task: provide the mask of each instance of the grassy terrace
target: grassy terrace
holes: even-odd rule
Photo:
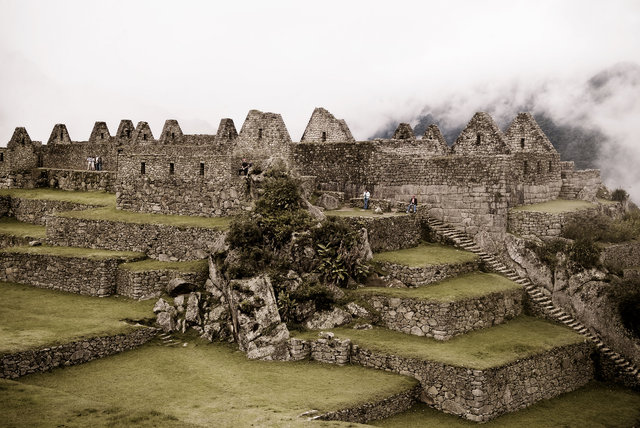
[[[393,212],[386,212],[382,214],[376,214],[372,209],[366,210],[355,208],[346,208],[344,209],[325,211],[324,214],[328,216],[351,217],[372,217],[377,218],[382,217],[386,217],[403,216],[408,214],[403,213]]]
[[[0,411],[6,424],[29,427],[48,426],[217,426],[223,427],[272,426],[350,426],[346,424],[308,422],[297,415],[315,408],[321,412],[339,409],[370,400],[383,398],[410,388],[418,383],[414,379],[385,372],[366,369],[356,366],[342,367],[312,362],[272,362],[249,360],[243,354],[223,344],[213,344],[194,339],[185,347],[164,347],[152,343],[141,348],[85,364],[21,378],[20,382],[0,381]]]
[[[536,204],[520,206],[512,209],[512,211],[525,211],[551,213],[562,213],[586,209],[595,207],[596,205],[588,201],[576,200],[566,200],[559,199]]]
[[[206,260],[187,261],[177,262],[163,262],[151,259],[148,259],[140,261],[121,264],[119,268],[140,272],[140,271],[163,270],[168,270],[180,272],[204,272],[208,271],[208,261]]]
[[[46,227],[29,223],[20,222],[14,218],[6,217],[0,217],[0,234],[26,238],[46,238]]]
[[[477,260],[478,256],[473,253],[434,243],[424,243],[417,247],[374,254],[374,261],[387,262],[404,265],[412,267],[422,267],[445,264],[460,264]]]
[[[447,302],[455,301],[477,297],[493,293],[509,291],[522,288],[518,284],[502,276],[491,273],[474,273],[457,277],[435,284],[412,288],[365,287],[357,290],[356,293],[365,296],[372,294],[403,298]]]
[[[63,201],[81,204],[103,206],[115,206],[115,194],[100,192],[92,192],[66,191],[57,189],[41,188],[39,189],[0,189],[0,196],[9,196],[17,198],[46,200]]]
[[[504,324],[468,333],[444,342],[440,342],[433,339],[405,334],[377,327],[371,330],[358,330],[347,328],[338,328],[330,330],[338,337],[347,338],[364,348],[384,353],[425,360],[438,361],[446,364],[474,369],[486,369],[503,365],[513,361],[544,352],[554,347],[584,342],[584,338],[570,329],[539,319],[523,316]],[[294,335],[303,339],[316,339],[318,333],[314,331],[297,333]]]
[[[37,288],[25,285],[0,282],[0,354],[44,347],[68,342],[82,338],[121,333],[136,328],[122,321],[124,319],[140,319],[153,317],[152,309],[154,301],[136,301],[118,297],[98,298]]]
[[[0,252],[7,253],[32,254],[47,255],[62,257],[83,258],[93,260],[101,260],[116,259],[132,261],[146,257],[143,253],[124,251],[115,251],[73,247],[51,246],[42,245],[33,247],[29,246],[20,246],[1,249]]]
[[[614,386],[593,382],[587,386],[553,399],[539,402],[530,407],[514,413],[507,414],[482,425],[442,413],[423,404],[418,405],[409,411],[384,420],[373,422],[372,425],[389,428],[402,427],[459,428],[469,427],[506,428],[518,427],[523,428],[581,428],[585,427],[596,428],[625,428],[635,426],[640,418],[640,393]]]
[[[179,227],[191,227],[215,229],[219,229],[223,230],[228,228],[231,219],[227,217],[223,218],[219,217],[214,218],[190,216],[141,213],[122,210],[118,210],[113,206],[100,208],[79,211],[71,211],[57,214],[58,216],[90,220],[100,220],[118,222],[142,224],[152,224],[167,225]]]

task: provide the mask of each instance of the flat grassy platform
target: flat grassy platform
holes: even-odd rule
[[[596,207],[596,205],[588,201],[576,200],[570,200],[556,199],[558,200],[549,201],[541,203],[521,206],[513,208],[512,211],[526,211],[550,213],[562,213],[586,209]]]
[[[67,191],[58,189],[42,188],[36,189],[0,189],[0,196],[9,196],[17,198],[62,201],[71,202],[81,204],[103,206],[115,206],[116,200],[115,194],[103,192],[93,192]]]
[[[439,283],[412,288],[365,287],[355,291],[358,295],[365,296],[373,294],[394,297],[444,302],[449,302],[478,297],[498,292],[504,292],[522,288],[520,285],[500,275],[492,273],[482,273],[476,272],[446,280]]]
[[[18,382],[0,381],[0,411],[6,424],[25,427],[54,426],[146,426],[179,426],[245,427],[254,426],[352,426],[348,424],[309,422],[297,416],[308,410],[331,411],[371,400],[377,400],[413,387],[418,383],[412,378],[355,366],[340,366],[310,362],[272,362],[249,360],[243,354],[224,344],[214,344],[191,338],[186,347],[166,347],[151,343],[135,350],[85,364],[24,377]]]
[[[586,339],[568,328],[539,319],[525,316],[521,316],[506,323],[458,336],[444,342],[430,338],[415,336],[377,327],[370,330],[357,330],[345,327],[332,329],[337,337],[350,339],[364,348],[384,353],[425,360],[436,361],[451,365],[474,369],[486,369],[503,365],[513,361],[548,351],[554,347],[579,343]],[[309,340],[318,338],[318,332],[295,333],[295,337]]]
[[[471,252],[457,249],[452,247],[434,243],[425,243],[416,247],[394,251],[378,253],[374,254],[374,261],[386,262],[413,267],[422,267],[446,264],[459,264],[473,261],[478,259],[478,256]]]
[[[404,216],[409,214],[394,212],[385,212],[381,214],[377,214],[371,209],[367,210],[356,208],[347,208],[343,209],[324,211],[324,214],[328,216],[349,217],[372,217],[374,218],[385,217]]]
[[[29,223],[20,222],[14,218],[6,217],[0,217],[0,234],[14,236],[24,238],[46,238],[46,227]]]
[[[212,218],[206,217],[143,213],[115,209],[115,206],[78,211],[70,211],[56,214],[62,217],[83,219],[90,220],[101,220],[117,222],[140,224],[151,224],[166,225],[180,227],[191,227],[215,229],[226,230],[231,222],[231,218],[227,217],[216,217]]]
[[[148,259],[136,262],[124,263],[119,266],[119,268],[137,272],[159,270],[168,270],[180,272],[204,272],[208,271],[208,260],[185,261],[177,262],[163,262],[152,259]]]
[[[8,253],[31,254],[48,255],[62,257],[81,258],[93,260],[105,260],[114,259],[130,261],[138,260],[142,258],[146,257],[143,253],[126,251],[115,251],[75,247],[53,246],[43,245],[41,246],[19,246],[0,249],[0,253]]]
[[[424,404],[420,404],[406,412],[384,420],[372,422],[371,425],[390,428],[400,427],[457,428],[483,427],[492,428],[585,428],[626,428],[639,425],[640,417],[640,393],[616,386],[593,382],[575,391],[548,400],[544,400],[518,412],[506,414],[482,425],[440,412]]]
[[[105,298],[98,298],[44,289],[18,284],[0,282],[0,354],[40,348],[69,342],[83,338],[122,333],[136,328],[121,320],[153,318],[152,309],[155,301],[136,301],[117,296]]]

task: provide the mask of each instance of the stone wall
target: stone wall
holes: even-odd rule
[[[438,340],[448,340],[454,336],[474,330],[491,327],[516,317],[522,313],[522,307],[523,289],[515,289],[508,291],[495,293],[468,299],[449,302],[443,302],[415,299],[402,298],[379,295],[368,295],[368,300],[379,313],[382,321],[387,328],[409,334],[420,336],[432,337]]]
[[[47,217],[59,212],[78,210],[83,210],[91,208],[95,208],[95,206],[80,204],[72,202],[51,200],[19,198],[7,196],[0,196],[0,215],[14,217],[19,221],[37,224],[41,225],[45,225]]]
[[[423,389],[422,397],[430,406],[447,413],[451,413],[473,421],[480,422],[491,420],[505,413],[515,411],[528,406],[540,400],[551,398],[563,393],[575,390],[587,383],[593,378],[594,366],[591,359],[592,347],[587,342],[555,348],[549,351],[518,360],[503,366],[481,370],[464,368],[433,361],[425,361],[394,355],[382,354],[352,344],[349,355],[351,363],[412,376],[420,381]],[[326,347],[327,352],[332,348]]]
[[[625,268],[640,267],[640,241],[633,241],[616,244],[612,244],[602,248],[601,259],[600,259],[603,265],[619,268]]]
[[[181,227],[158,224],[147,224],[125,223],[100,220],[90,220],[52,216],[47,219],[47,240],[54,245],[105,249],[109,250],[142,252],[148,256],[162,261],[195,260],[206,258],[210,254],[225,247],[226,232],[216,229],[189,227]]]
[[[330,420],[360,423],[366,423],[370,421],[387,418],[399,413],[409,410],[413,405],[417,403],[421,390],[420,385],[409,390],[399,393],[376,402],[368,402],[352,407],[322,414],[316,419],[323,420]]]
[[[420,286],[434,283],[463,274],[473,272],[479,269],[479,261],[476,260],[465,263],[433,265],[422,267],[415,267],[386,262],[378,262],[386,273],[385,277],[398,280],[408,286]]]
[[[76,257],[63,257],[40,254],[13,253],[6,251],[0,251],[0,281],[21,283],[38,287],[94,296],[108,296],[116,292],[116,282],[118,266],[124,260],[116,259],[98,260]]]
[[[72,191],[96,191],[115,192],[115,180],[118,173],[111,171],[85,171],[65,169],[53,169],[41,168],[34,171],[34,179],[41,185],[46,183],[46,187]]]
[[[68,366],[85,363],[92,360],[105,357],[137,347],[145,343],[154,337],[160,330],[153,328],[140,328],[132,332],[113,336],[105,336],[86,339],[52,347],[3,355],[0,358],[0,378],[13,379],[32,373],[44,372],[57,367]]]
[[[422,235],[422,218],[416,215],[405,215],[407,216],[373,217],[345,217],[346,222],[357,231],[363,227],[367,229],[369,243],[373,252],[391,251],[406,248],[416,247],[420,242]]]
[[[148,299],[158,297],[166,291],[166,287],[171,279],[179,278],[197,285],[199,288],[203,288],[206,280],[208,277],[208,272],[182,272],[168,269],[164,270],[154,270],[136,271],[120,267],[117,272],[116,294],[135,299]]]
[[[72,142],[69,144],[49,144],[42,146],[42,167],[52,169],[67,169],[85,171],[88,169],[87,158],[91,156],[93,157],[100,156],[103,161],[103,170],[108,171],[116,171],[118,167],[116,158],[118,147],[123,143],[118,139],[112,137],[107,140],[98,140],[101,142]]]
[[[560,197],[566,199],[578,199],[595,201],[598,190],[602,185],[600,174],[600,170],[593,169],[587,170],[575,170],[574,162],[562,162],[561,166],[562,168],[562,185]]]

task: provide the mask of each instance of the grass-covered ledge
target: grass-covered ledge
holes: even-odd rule
[[[44,239],[46,236],[46,229],[44,226],[22,222],[10,217],[0,217],[0,235],[6,235],[24,238],[37,238]]]
[[[325,215],[329,216],[344,217],[372,217],[376,218],[387,217],[394,217],[408,215],[404,213],[394,212],[386,212],[381,214],[375,213],[375,211],[371,209],[366,210],[362,209],[354,208],[342,208],[344,209],[324,211]]]
[[[559,346],[571,345],[584,342],[585,338],[566,327],[524,315],[504,324],[467,333],[444,342],[433,339],[401,333],[377,327],[370,330],[359,330],[343,327],[330,330],[339,338],[348,338],[363,348],[382,353],[423,360],[436,361],[455,366],[481,370],[504,365],[517,360],[545,352]],[[297,338],[314,341],[319,336],[317,331],[291,333]]]
[[[137,328],[124,320],[136,320],[153,318],[153,302],[140,302],[116,296],[99,299],[92,297],[57,291],[42,289],[20,284],[0,282],[0,354],[5,354],[57,345],[89,337],[125,333]]]
[[[175,215],[143,213],[116,209],[115,206],[106,207],[79,211],[71,211],[57,214],[57,216],[87,220],[107,221],[129,223],[142,224],[165,225],[185,228],[187,227],[204,228],[222,230],[226,230],[230,223],[231,219],[226,217],[202,217]]]
[[[27,254],[74,258],[79,258],[91,260],[112,260],[133,261],[141,259],[145,257],[143,253],[127,251],[117,251],[94,249],[74,247],[52,246],[43,245],[41,246],[22,246],[0,249],[0,253],[17,254]]]
[[[500,275],[492,273],[480,273],[478,272],[461,276],[434,284],[413,288],[366,287],[358,289],[354,293],[358,294],[366,299],[366,296],[371,294],[402,298],[447,302],[455,301],[479,297],[493,293],[498,293],[521,289],[520,285]]]
[[[160,270],[164,270],[180,272],[207,272],[209,268],[208,265],[208,259],[200,260],[176,262],[163,262],[152,259],[147,259],[135,262],[124,263],[119,266],[119,268],[135,272],[139,272]]]
[[[68,202],[86,205],[107,206],[115,206],[115,194],[103,192],[92,192],[70,191],[48,188],[40,188],[36,189],[0,189],[0,196],[7,196],[15,198],[41,200],[59,201]]]
[[[571,200],[558,199],[540,203],[520,206],[513,208],[512,211],[527,211],[532,212],[555,213],[563,213],[587,209],[596,207],[596,204],[582,200]]]
[[[477,260],[478,256],[470,252],[439,244],[433,243],[424,243],[416,247],[379,253],[374,254],[374,261],[381,262],[386,262],[414,267],[421,267],[445,264],[457,264],[469,262]]]

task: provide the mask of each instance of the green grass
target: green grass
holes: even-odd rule
[[[2,217],[0,220],[0,234],[14,236],[24,238],[46,238],[46,227],[29,223],[20,222],[14,218],[6,217]]]
[[[193,227],[226,230],[230,224],[231,218],[225,217],[217,217],[213,218],[190,216],[143,213],[121,210],[119,210],[114,207],[99,208],[80,211],[70,211],[57,214],[58,216],[90,220],[100,220],[118,222],[142,224],[154,224],[167,225],[179,227]]]
[[[324,214],[328,216],[349,217],[373,217],[375,218],[384,217],[403,216],[408,214],[403,213],[393,212],[386,212],[382,214],[376,214],[373,209],[366,210],[355,208],[350,208],[346,209],[341,209],[337,210],[325,211]]]
[[[353,342],[364,348],[384,353],[425,360],[436,361],[451,365],[475,369],[485,369],[496,367],[552,349],[554,347],[584,342],[584,338],[568,328],[539,319],[522,316],[507,323],[457,336],[444,342],[429,338],[405,334],[377,327],[371,330],[357,330],[344,327],[330,330],[341,338],[351,338]],[[311,332],[296,333],[295,336],[305,339],[316,339],[318,332]]]
[[[10,353],[70,342],[81,338],[120,333],[136,328],[120,320],[127,319],[153,318],[152,310],[154,302],[150,301],[140,302],[120,297],[97,298],[37,288],[25,285],[0,282],[0,353]]]
[[[204,272],[208,271],[208,260],[185,261],[179,262],[163,262],[151,259],[147,259],[140,261],[121,264],[119,268],[128,269],[126,270],[135,271],[168,270],[182,272]]]
[[[493,293],[509,291],[516,289],[522,289],[520,285],[500,275],[489,273],[473,273],[460,276],[435,284],[412,288],[365,287],[357,290],[356,293],[366,296],[372,294],[394,297],[445,302],[449,302],[478,297]]]
[[[19,384],[0,391],[0,411],[6,424],[20,426],[56,426],[71,417],[80,426],[104,426],[108,424],[106,417],[99,418],[105,409],[118,408],[120,418],[127,418],[131,415],[148,415],[152,412],[163,412],[156,418],[164,418],[179,424],[192,424],[202,426],[309,426],[310,422],[297,416],[313,408],[323,412],[382,398],[409,389],[418,383],[412,378],[356,366],[340,366],[307,362],[272,362],[247,360],[245,355],[224,344],[212,344],[191,338],[187,347],[165,347],[152,343],[138,349],[81,365],[21,378]],[[12,390],[20,386],[24,388],[37,388],[48,397],[34,399],[28,394],[18,398],[6,399],[15,395]],[[85,418],[79,416],[80,410],[89,408],[97,409]],[[324,423],[312,423],[313,426],[348,426],[348,424]],[[59,405],[51,417],[50,411],[52,405]],[[66,399],[52,402],[60,394]]]
[[[106,206],[115,206],[116,199],[114,194],[102,192],[92,192],[66,191],[58,189],[42,188],[37,189],[0,189],[0,196],[9,196],[17,198],[29,199],[50,200],[71,202],[80,204]]]
[[[41,245],[43,246],[20,246],[1,249],[0,252],[9,253],[48,255],[62,257],[81,258],[93,260],[105,260],[110,259],[129,260],[131,261],[145,257],[144,253],[125,251],[116,251],[73,247],[53,246]]]
[[[512,211],[526,211],[552,213],[561,213],[586,209],[595,207],[596,205],[588,201],[576,200],[568,200],[556,199],[558,200],[549,201],[541,203],[521,206],[512,209]]]
[[[543,400],[526,409],[504,415],[480,426],[490,428],[585,428],[626,428],[640,425],[640,393],[616,386],[593,382],[584,387],[549,400]],[[387,419],[370,423],[376,426],[391,428],[400,427],[459,428],[479,427],[477,423],[464,420],[455,416],[442,413],[423,404],[420,404],[406,412]]]
[[[473,261],[479,258],[474,253],[439,244],[431,243],[425,243],[416,247],[394,251],[378,253],[374,254],[374,261],[387,262],[413,267],[421,267],[446,264],[459,264]]]

